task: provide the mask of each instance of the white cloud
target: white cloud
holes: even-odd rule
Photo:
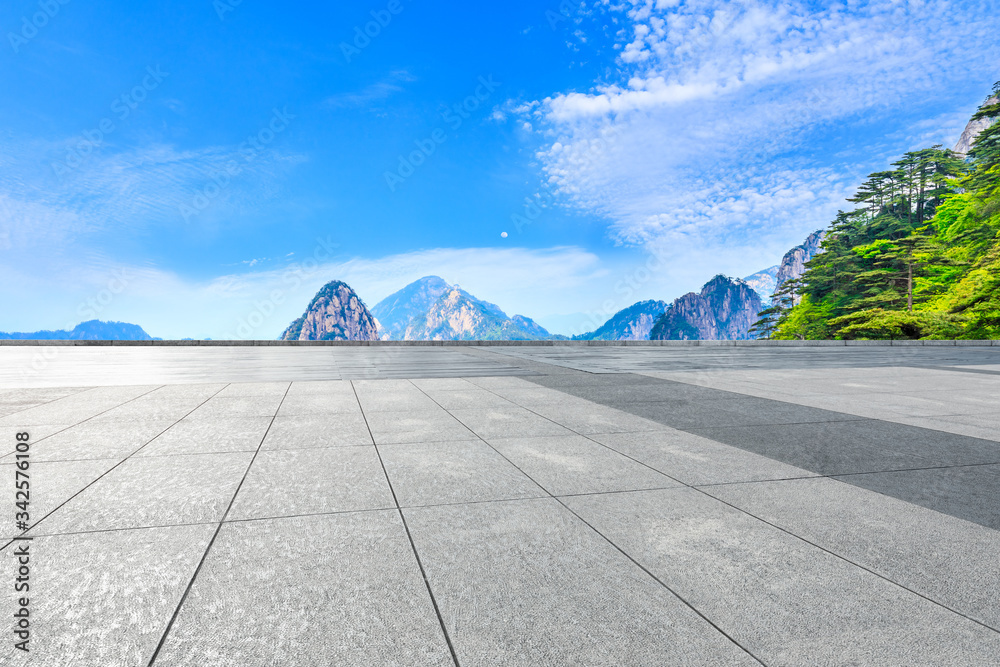
[[[683,257],[711,248],[791,247],[812,231],[827,224],[867,170],[881,167],[883,156],[854,145],[849,159],[838,155],[841,145],[877,135],[883,151],[885,135],[904,132],[890,143],[895,156],[922,138],[941,142],[941,133],[905,120],[908,107],[925,108],[953,131],[956,119],[925,103],[937,96],[975,89],[996,73],[1000,36],[995,30],[997,10],[988,2],[878,0],[820,4],[803,0],[687,0],[630,0],[617,5],[604,4],[609,17],[622,18],[626,27],[619,35],[618,73],[590,91],[554,94],[527,114],[546,130],[551,141],[537,153],[548,185],[571,205],[606,217],[617,242],[642,244]],[[701,271],[727,271],[731,268],[717,262]]]

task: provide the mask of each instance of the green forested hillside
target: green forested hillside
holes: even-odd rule
[[[804,277],[792,284],[786,284],[755,327],[762,337],[815,339],[1000,338],[1000,123],[995,123],[980,133],[966,160],[938,146],[905,154],[888,169],[872,174],[850,201],[857,206],[853,211],[839,213],[827,232],[822,252],[807,263]],[[999,82],[990,97],[973,119],[1000,119]],[[796,292],[802,300],[792,307]]]

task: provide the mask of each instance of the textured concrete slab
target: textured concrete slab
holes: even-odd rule
[[[240,418],[222,418],[215,420],[194,420],[184,419],[176,422],[135,453],[136,456],[168,456],[182,454],[194,454],[244,452],[254,452],[259,447],[272,422],[271,417],[244,417]]]
[[[62,430],[47,437],[40,437],[34,426],[25,428],[33,440],[31,460],[36,462],[99,459],[113,459],[118,462],[134,453],[169,428],[175,422],[168,420],[136,420],[122,423],[113,423],[86,421]],[[15,458],[13,453],[0,459],[0,463],[12,462]]]
[[[292,665],[312,667],[395,664],[406,665],[452,665],[452,659],[398,513],[394,510],[227,524],[222,528],[156,660],[156,665],[239,667],[251,665]]]
[[[641,462],[676,480],[688,485],[726,484],[739,482],[810,477],[817,474],[804,469],[788,465],[767,457],[678,430],[660,431],[654,432],[603,434],[593,435],[593,439],[631,458]]]
[[[465,441],[475,438],[474,434],[456,418],[434,404],[434,408],[422,411],[396,412],[373,412],[366,415],[371,432],[376,444],[410,443],[452,441]]]
[[[543,497],[547,495],[538,485],[491,447],[479,440],[473,441],[387,445],[380,447],[381,458],[400,504],[405,507],[410,506],[475,502]]]
[[[32,464],[28,471],[34,480],[31,489],[28,524],[32,526],[84,489],[113,467],[118,461],[103,459],[81,461],[69,461],[37,462]],[[0,536],[9,539],[25,531],[15,529],[18,510],[12,501],[9,507],[9,511],[4,513],[3,522],[0,526]],[[0,479],[9,480],[12,487],[16,469],[13,463],[0,465]]]
[[[126,460],[84,490],[76,497],[40,522],[31,532],[40,535],[215,522],[220,521],[250,463],[251,453],[232,453],[138,458]]]
[[[571,430],[522,407],[495,407],[487,409],[471,409],[452,410],[451,413],[477,435],[483,439],[518,437],[533,437],[563,435],[573,435]]]
[[[713,499],[691,488],[567,498],[565,503],[766,664],[859,664],[896,665],[933,664],[987,664],[1000,654],[1000,634]]]
[[[47,367],[22,373],[20,347],[0,346],[0,474],[13,482],[15,432],[31,431],[31,506],[39,603],[32,664],[115,665],[444,664],[481,665],[636,664],[842,664],[983,665],[997,663],[1000,619],[996,610],[1000,429],[1000,348],[945,346],[743,346],[730,343],[698,346],[512,345],[317,347],[59,348]],[[27,664],[6,645],[0,646],[0,664]],[[0,536],[16,536],[12,502]]]
[[[694,612],[552,499],[404,510],[461,665],[757,665],[756,661],[699,617]]]
[[[35,576],[31,582],[31,614],[34,630],[29,653],[15,651],[10,634],[0,647],[0,663],[13,667],[77,667],[95,665],[147,665],[198,564],[215,528],[211,526],[176,526],[163,528],[38,537],[30,547],[36,554]],[[14,618],[13,595],[4,595],[1,604],[5,618]]]
[[[1000,631],[1000,609],[995,592],[1000,589],[1000,532],[854,486],[824,478],[755,484],[734,484],[705,488],[706,492],[885,577],[904,587]]]
[[[868,489],[995,529],[1000,529],[1000,465],[966,466],[893,472],[857,474],[837,479]]]
[[[357,397],[348,383],[346,388],[324,392],[315,391],[310,393],[299,392],[286,396],[283,400],[278,413],[281,416],[296,416],[318,414],[333,414],[359,411],[360,407]]]
[[[622,455],[592,440],[579,436],[490,439],[488,443],[552,495],[610,492],[678,486],[678,482],[644,465]]]
[[[231,507],[228,518],[235,520],[265,518],[389,508],[395,507],[390,490],[376,451],[371,445],[314,449],[262,451],[255,459]]]
[[[264,450],[277,449],[292,449],[373,444],[367,422],[361,413],[337,413],[328,415],[280,416],[275,417],[262,446]]]
[[[802,424],[689,429],[691,433],[726,444],[730,444],[797,467],[826,475],[873,471],[912,469],[934,465],[930,460],[911,453],[898,451],[896,447],[906,447],[904,443],[892,437],[891,431],[882,433],[883,442],[877,443],[863,427],[847,433],[846,428],[857,422],[828,422],[817,424]],[[872,426],[875,422],[867,422],[863,426]]]

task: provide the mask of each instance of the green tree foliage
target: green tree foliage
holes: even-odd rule
[[[872,173],[850,201],[857,208],[837,213],[822,244],[823,251],[807,263],[805,273],[794,287],[802,302],[789,309],[787,300],[762,311],[756,330],[759,336],[814,339],[995,338],[1000,334],[1000,125],[997,121],[978,135],[966,160],[939,146],[907,153],[891,165],[893,169]],[[972,118],[1000,120],[1000,105],[994,97],[1000,90],[999,82],[987,101]]]

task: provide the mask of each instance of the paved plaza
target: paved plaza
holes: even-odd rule
[[[706,665],[1000,665],[1000,346],[797,347],[385,346],[363,347],[0,347],[1,500],[11,508],[4,514],[0,609],[9,623],[16,611],[17,549],[30,544],[30,653],[16,650],[11,630],[4,631],[0,665],[51,667],[422,665]],[[15,433],[30,433],[31,526],[23,535],[14,523]]]

